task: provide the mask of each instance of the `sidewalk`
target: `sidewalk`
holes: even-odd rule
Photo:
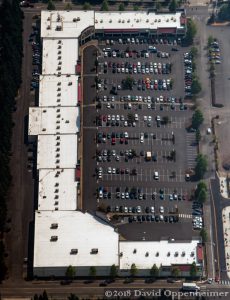
[[[230,278],[230,206],[226,207],[225,207],[222,212],[223,225],[224,237],[225,254],[226,262],[226,268],[228,277]]]

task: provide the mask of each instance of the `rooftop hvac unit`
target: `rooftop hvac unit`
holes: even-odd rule
[[[61,60],[61,56],[57,56],[59,57],[56,59]]]
[[[56,31],[61,31],[62,30],[62,26],[57,25],[56,27]]]
[[[44,113],[48,111],[44,110],[43,110]]]
[[[60,129],[60,126],[56,126],[56,129]]]
[[[58,72],[57,77],[60,77],[61,76],[61,72]]]
[[[56,105],[59,107],[61,107],[61,104]]]
[[[121,19],[120,20],[119,18],[118,23],[121,23]]]
[[[56,140],[60,140],[60,136],[58,136],[57,135]]]
[[[59,195],[55,195],[54,199],[59,199]]]
[[[57,141],[56,146],[59,146],[60,144],[60,142],[58,142]]]
[[[122,20],[122,23],[125,23],[125,20]]]
[[[61,51],[58,51],[58,54],[61,54]]]
[[[145,256],[148,257],[149,256],[149,252],[146,252]]]
[[[46,131],[46,128],[43,128],[42,130],[43,132]]]
[[[58,87],[57,91],[61,91],[61,89],[62,88]]]
[[[191,257],[193,257],[194,256],[194,252],[192,251],[191,253]]]
[[[176,251],[175,253],[175,257],[177,257],[178,256],[178,252]]]
[[[65,123],[69,123],[69,120],[66,120]]]
[[[63,47],[60,45],[59,44],[58,49],[61,49]]]
[[[59,114],[55,117],[60,118],[62,116]]]
[[[58,40],[58,44],[61,44],[62,41],[60,40]]]
[[[127,23],[130,23],[130,19],[129,20],[128,18]]]
[[[58,103],[61,101],[58,97],[57,102]]]
[[[51,28],[49,24],[46,28],[48,30],[52,29]]]
[[[48,16],[47,21],[50,21],[50,17],[49,18]]]
[[[60,109],[57,109],[56,112],[60,112]]]
[[[70,253],[71,255],[75,255],[78,254],[78,249],[71,249]]]
[[[168,258],[170,256],[170,252],[168,252],[167,254]]]
[[[56,148],[56,152],[59,152],[60,150],[60,148]]]
[[[135,255],[137,253],[137,249],[134,249],[133,252]]]
[[[159,255],[159,252],[156,252],[156,257],[160,256]]]
[[[59,60],[58,65],[62,65],[62,61],[60,61]]]
[[[185,251],[183,251],[182,254],[183,258],[185,255]]]
[[[57,229],[58,227],[58,223],[52,223],[50,228],[53,229]]]
[[[72,84],[72,82],[70,82],[69,81],[68,86],[71,86]]]
[[[120,252],[119,256],[122,257],[123,256],[123,252]]]
[[[55,189],[54,193],[58,193],[59,191],[59,189]]]
[[[55,187],[59,186],[59,183],[57,181],[55,184]]]
[[[56,163],[60,163],[60,160],[58,158],[55,163],[58,164]]]
[[[146,19],[146,23],[150,22],[149,21],[149,19]]]
[[[58,240],[58,236],[51,236],[50,241],[53,242],[57,241]]]
[[[58,207],[55,207],[55,211],[58,211]]]
[[[77,21],[80,21],[80,17],[77,17]]]
[[[55,201],[54,205],[58,205],[59,203],[59,201]]]
[[[77,22],[77,19],[75,18],[73,18],[73,22]]]
[[[60,154],[58,152],[56,155],[56,158],[59,158],[60,156]]]
[[[109,23],[112,23],[112,19],[111,20],[110,18]]]
[[[44,196],[41,198],[45,199],[48,197]]]
[[[91,250],[91,254],[98,254],[98,249],[96,248],[92,248]]]
[[[57,69],[57,71],[61,70],[61,66],[58,66]]]

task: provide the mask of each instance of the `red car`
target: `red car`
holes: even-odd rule
[[[116,143],[116,139],[114,138],[112,138],[111,143],[113,145],[117,144]]]

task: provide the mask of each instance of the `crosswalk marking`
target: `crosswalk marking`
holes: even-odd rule
[[[185,218],[190,219],[192,218],[192,215],[190,214],[179,214],[180,219],[181,218]]]

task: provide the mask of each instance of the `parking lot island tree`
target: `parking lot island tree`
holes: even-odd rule
[[[108,11],[109,9],[108,1],[107,0],[103,0],[101,8],[101,11]]]
[[[187,25],[187,32],[186,34],[185,41],[187,45],[192,45],[193,43],[194,38],[197,32],[197,28],[195,22],[190,18],[188,18]]]
[[[205,243],[206,243],[208,239],[208,235],[206,230],[203,228],[200,230],[200,235],[202,239],[202,242]]]
[[[196,95],[200,93],[202,89],[201,84],[198,78],[195,76],[192,81],[191,87],[191,91],[193,95]],[[194,69],[194,66],[193,67]]]
[[[138,273],[138,269],[134,263],[131,265],[130,271],[130,275],[133,277],[135,277]]]
[[[155,263],[150,270],[150,276],[154,278],[159,276],[159,269],[156,265]]]
[[[204,189],[206,192],[208,190],[207,186],[205,182],[206,181],[200,181],[197,185],[195,192],[195,197],[198,197],[199,194],[202,189]]]
[[[190,276],[193,278],[197,277],[197,267],[195,263],[196,262],[193,262],[190,268]]]
[[[65,275],[67,278],[71,280],[75,277],[76,273],[76,268],[71,265],[69,265],[66,270]]]
[[[52,0],[50,0],[48,1],[47,10],[55,10],[56,8]]]
[[[199,203],[204,204],[207,198],[207,191],[205,189],[201,189],[198,195],[197,199]]]
[[[204,120],[203,114],[198,108],[194,113],[192,117],[192,128],[197,129],[198,129],[203,122]]]
[[[118,273],[118,269],[116,265],[115,267],[115,264],[113,264],[110,269],[110,276],[113,280],[114,279],[116,278]]]
[[[207,163],[207,158],[202,154],[198,154],[196,161],[195,172],[196,177],[198,180],[203,178],[206,171],[207,171],[208,161]]]
[[[128,76],[122,81],[123,89],[128,89],[132,90],[133,86],[134,78],[130,76]]]
[[[89,276],[91,277],[95,277],[97,273],[96,267],[95,266],[91,266],[89,270]]]

